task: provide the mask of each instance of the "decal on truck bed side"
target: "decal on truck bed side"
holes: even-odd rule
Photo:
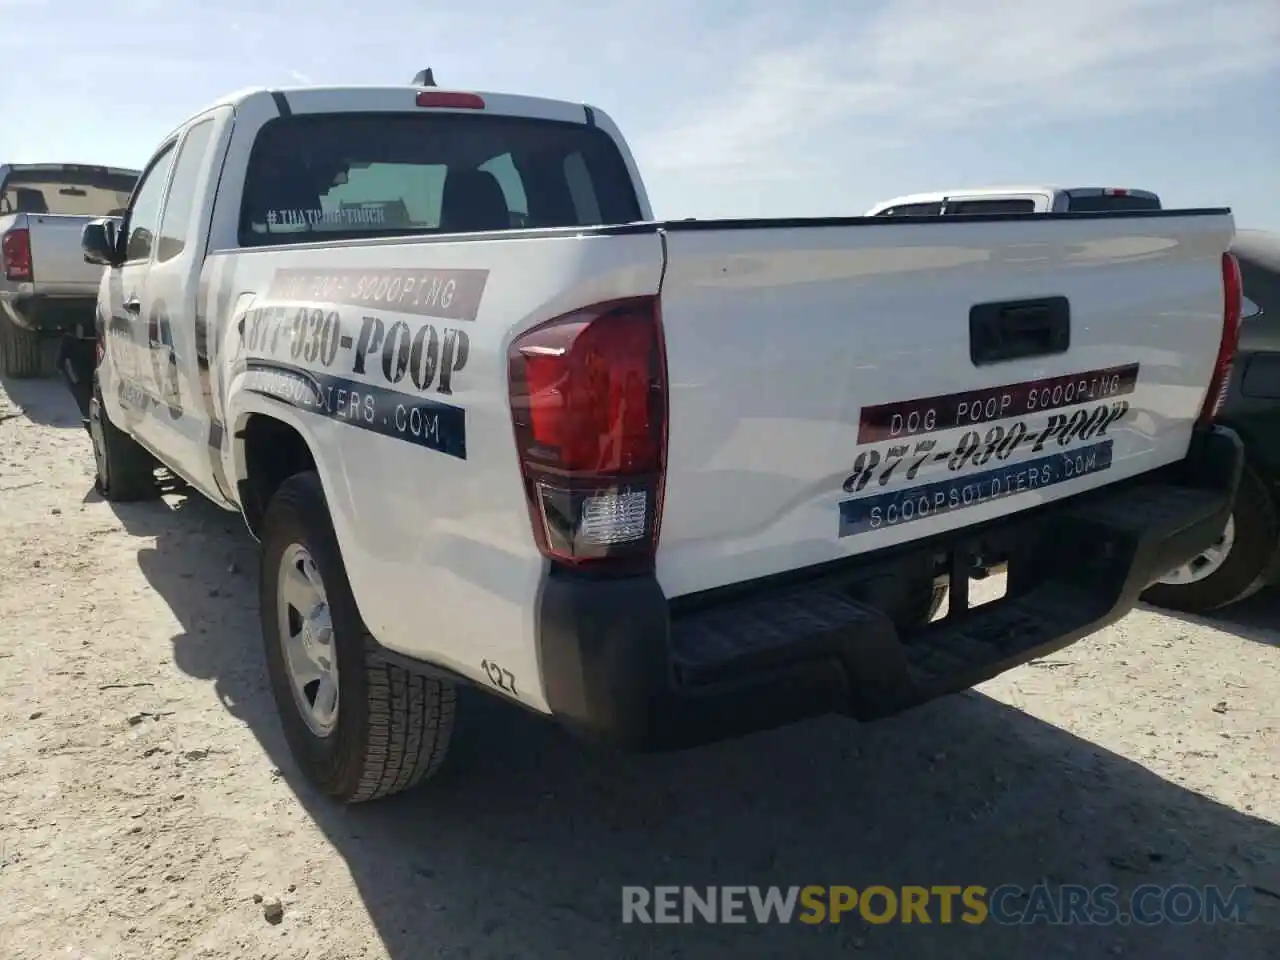
[[[486,270],[414,270],[410,269],[320,270],[285,268],[274,273],[264,304],[251,306],[237,323],[241,332],[235,366],[244,371],[246,388],[336,421],[466,459],[465,409],[442,399],[453,394],[468,360],[470,339],[465,329],[450,322],[474,322],[488,274]],[[410,316],[409,320],[378,316],[383,312]]]
[[[252,307],[245,313],[241,348],[244,354],[291,363],[305,369],[327,371],[337,368],[359,376],[380,374],[389,386],[407,385],[424,392],[433,388],[441,394],[452,394],[458,373],[465,367],[469,353],[469,336],[463,329],[420,323],[415,331],[403,319],[387,322],[379,317],[358,312],[354,315],[324,308],[273,304]]]
[[[266,295],[269,300],[376,308],[396,313],[404,313],[447,320],[475,321],[489,274],[487,269],[415,269],[409,268],[329,269],[283,268],[276,271]]]
[[[461,459],[466,459],[465,409],[431,399],[417,397],[275,361],[250,358],[245,362],[245,388],[282,401],[303,410],[384,436],[409,442]]]

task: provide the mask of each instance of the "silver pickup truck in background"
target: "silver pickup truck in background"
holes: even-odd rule
[[[77,164],[0,164],[0,376],[29,377],[41,374],[41,338],[76,333],[78,328],[92,329],[101,266],[85,262],[79,242],[83,226],[94,219],[123,214],[140,172],[136,170]]]

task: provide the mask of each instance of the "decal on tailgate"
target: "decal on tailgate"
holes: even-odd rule
[[[872,484],[883,488],[893,481],[914,481],[921,470],[940,463],[953,472],[1006,461],[1016,452],[1027,450],[1033,454],[1106,435],[1108,429],[1131,410],[1128,401],[1122,400],[1084,408],[1071,413],[1052,413],[1046,418],[1023,418],[1008,425],[994,424],[982,430],[968,430],[953,441],[926,439],[863,449],[857,454],[850,474],[842,484],[846,493],[860,492]]]
[[[1132,393],[1138,380],[1139,364],[1133,363],[1056,377],[865,407],[860,414],[858,444],[902,439],[1064,408],[1083,403],[1114,398]]]
[[[1067,452],[1061,452],[967,476],[950,478],[901,490],[843,501],[839,505],[839,536],[844,537],[901,525],[1054,485],[1079,477],[1109,469],[1112,465],[1113,441],[1109,439]]]
[[[1136,389],[1139,365],[1133,363],[1080,373],[862,408],[859,423],[859,450],[842,485],[843,493],[858,495],[840,503],[840,536],[852,535],[946,513],[1061,482],[1111,467],[1113,452],[1112,428],[1132,411],[1127,396]]]

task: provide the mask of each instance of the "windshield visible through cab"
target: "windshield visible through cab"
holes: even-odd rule
[[[11,172],[0,189],[0,214],[26,213],[96,217],[123,216],[137,177],[94,168],[79,169],[72,167],[51,166],[47,168],[18,169]]]
[[[399,235],[618,224],[640,220],[641,212],[629,172],[615,143],[605,131],[582,124],[495,115],[369,113],[304,115],[271,120],[257,136],[250,158],[240,222],[240,244],[249,246]]]

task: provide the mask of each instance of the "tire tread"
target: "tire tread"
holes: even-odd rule
[[[309,771],[327,794],[346,804],[365,803],[405,791],[436,774],[445,759],[453,732],[457,696],[452,685],[388,662],[382,655],[380,645],[356,614],[345,569],[337,571],[340,583],[326,583],[332,607],[345,606],[359,625],[359,636],[353,638],[361,645],[365,722],[351,748],[330,769]],[[273,514],[287,508],[301,521],[325,503],[319,477],[313,472],[294,475],[281,486],[268,509],[268,525]],[[307,531],[307,535],[323,541],[322,549],[341,560],[330,522],[326,529]]]
[[[1254,467],[1246,463],[1233,510],[1237,533],[1233,550],[1219,570],[1199,582],[1182,585],[1155,583],[1144,591],[1142,600],[1157,607],[1193,614],[1208,613],[1236,604],[1252,596],[1275,581],[1280,574],[1280,513],[1275,496]]]
[[[156,499],[161,493],[155,474],[156,460],[128,434],[113,424],[107,414],[96,372],[93,378],[93,401],[97,406],[102,430],[103,456],[107,463],[109,483],[104,486],[100,472],[95,476],[95,487],[100,495],[110,502],[132,502]]]
[[[41,338],[36,332],[17,326],[10,317],[0,313],[0,374],[16,379],[28,379],[42,377],[46,371]]]

